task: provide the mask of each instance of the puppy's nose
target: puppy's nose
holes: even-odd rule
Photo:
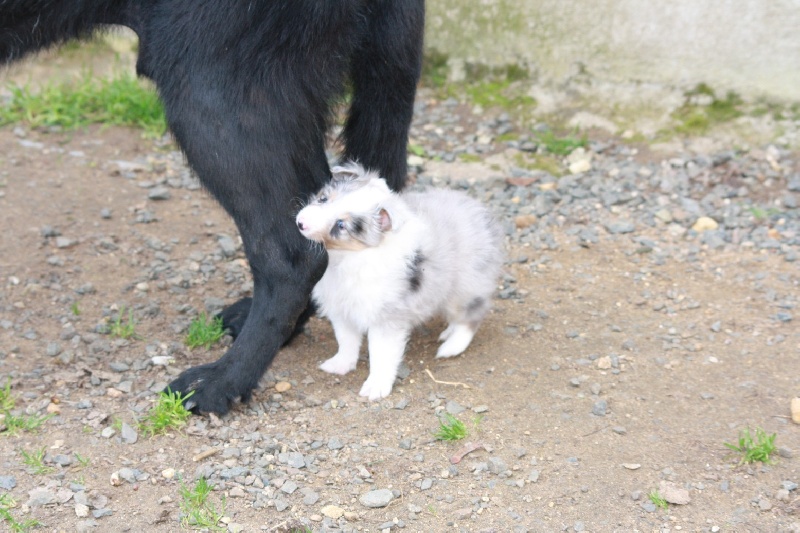
[[[298,220],[297,223],[297,227],[298,227],[300,231],[304,231],[306,228],[306,227],[301,220]]]

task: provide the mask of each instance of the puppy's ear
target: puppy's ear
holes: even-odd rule
[[[331,168],[332,178],[332,182],[351,181],[356,179],[364,174],[364,169],[358,163],[351,162],[344,165],[336,166]]]
[[[378,211],[377,216],[380,230],[383,234],[392,230],[392,219],[389,213],[386,209],[382,208]]]

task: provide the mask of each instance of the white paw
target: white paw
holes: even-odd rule
[[[340,375],[344,375],[355,369],[357,364],[357,358],[353,359],[348,357],[344,357],[338,353],[324,362],[318,367],[322,370],[328,373]]]
[[[464,352],[471,342],[474,332],[467,326],[459,325],[454,327],[448,338],[438,349],[436,358],[444,358],[456,356]]]
[[[390,380],[380,379],[370,376],[364,383],[359,393],[361,397],[366,397],[371,401],[378,400],[388,396],[392,390],[394,378]]]

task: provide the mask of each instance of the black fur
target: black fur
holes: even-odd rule
[[[425,0],[66,0],[0,0],[0,62],[9,62],[40,49],[86,36],[107,23],[130,26],[140,37],[137,73],[154,80],[164,104],[169,126],[200,180],[232,217],[241,233],[254,280],[254,295],[248,312],[246,303],[232,314],[246,317],[233,345],[218,361],[189,369],[169,385],[172,390],[194,394],[186,404],[198,411],[225,413],[236,398],[246,401],[308,304],[309,293],[327,264],[295,228],[293,204],[319,190],[331,177],[324,148],[331,103],[341,94],[348,78],[354,93],[343,135],[346,147],[344,157],[378,170],[394,190],[402,189],[406,178],[406,143],[420,67]]]
[[[422,283],[423,264],[426,259],[424,254],[423,254],[417,249],[408,265],[409,270],[408,275],[409,289],[410,287],[411,292],[418,292]]]

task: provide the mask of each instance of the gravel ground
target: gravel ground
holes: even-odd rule
[[[494,310],[466,355],[448,362],[432,359],[440,324],[420,329],[410,345],[401,381],[388,399],[370,404],[357,396],[367,365],[344,377],[327,376],[315,367],[336,349],[330,326],[316,318],[270,369],[253,401],[224,417],[195,416],[184,430],[149,438],[135,424],[170,379],[189,366],[219,357],[230,338],[208,350],[188,350],[182,343],[189,321],[201,311],[215,312],[253,289],[235,227],[199,186],[172,145],[141,140],[136,132],[112,128],[70,133],[30,131],[21,126],[0,128],[0,216],[5,230],[0,237],[0,377],[17,397],[16,414],[53,415],[40,430],[0,436],[0,491],[19,502],[10,512],[19,520],[37,519],[46,531],[179,531],[182,517],[180,487],[204,476],[216,488],[211,497],[224,516],[219,526],[230,531],[800,531],[799,427],[789,420],[789,400],[800,392],[800,332],[797,327],[800,235],[800,157],[775,145],[734,149],[708,137],[650,147],[590,132],[587,146],[555,161],[560,177],[534,167],[546,154],[536,139],[546,123],[525,132],[506,113],[474,110],[454,100],[439,101],[423,90],[410,137],[426,154],[410,157],[415,186],[459,187],[487,203],[506,227],[508,260]],[[739,465],[722,443],[735,441],[741,428],[757,426],[777,434],[778,456],[775,465]],[[445,411],[468,423],[472,434],[465,441],[444,444],[432,436]],[[108,322],[132,309],[138,338],[124,340],[105,333]],[[24,453],[44,449],[45,474],[24,465]],[[647,496],[656,488],[671,504],[659,510]]]

